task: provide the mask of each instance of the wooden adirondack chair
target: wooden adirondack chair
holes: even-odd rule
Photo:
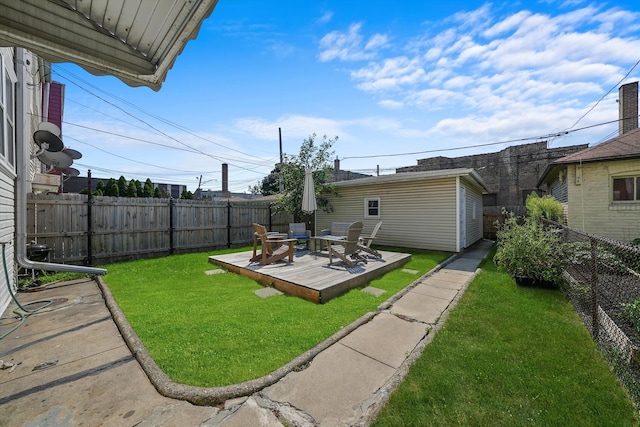
[[[287,257],[289,258],[289,262],[293,262],[294,250],[294,243],[297,239],[274,239],[269,237],[265,227],[259,224],[254,223],[253,226],[261,242],[261,251],[253,256],[250,260],[251,262],[260,261],[260,265],[266,265],[277,261]],[[280,246],[274,247],[276,243],[281,245]]]
[[[359,249],[372,255],[377,258],[382,258],[381,254],[376,250],[370,246],[382,224],[382,220],[375,225],[373,230],[370,235],[361,235],[359,239],[359,243],[358,245]]]
[[[349,267],[354,267],[359,262],[367,263],[367,259],[359,254],[358,241],[361,232],[363,228],[362,222],[355,222],[349,225],[346,236],[346,240],[326,240],[329,254],[329,265],[332,265],[333,256],[339,258]]]

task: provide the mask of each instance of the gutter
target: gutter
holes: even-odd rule
[[[28,191],[27,184],[29,182],[30,136],[25,134],[26,124],[26,104],[25,99],[27,95],[24,86],[26,74],[25,67],[25,49],[16,47],[15,54],[17,67],[16,71],[18,84],[16,91],[16,140],[18,146],[16,150],[16,170],[17,174],[15,188],[15,217],[16,237],[15,250],[17,263],[22,267],[30,269],[64,272],[72,272],[96,275],[102,275],[106,273],[106,269],[64,264],[37,262],[29,260],[26,255],[27,238],[26,225],[26,196]]]

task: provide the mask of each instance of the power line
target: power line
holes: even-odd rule
[[[617,84],[612,87],[585,113],[570,127],[565,130],[569,130],[576,126],[578,123],[592,111],[593,111],[598,104],[627,78],[636,67],[640,64],[640,60],[638,60],[621,80]]]
[[[72,80],[71,80],[63,76],[62,77],[67,79],[73,85],[99,99],[109,105],[121,111],[132,118],[144,124],[158,133],[198,153],[214,159],[223,163],[227,163],[237,168],[246,170],[251,172],[255,172],[250,169],[227,161],[217,156],[205,152],[189,145],[171,136],[144,120],[130,113],[121,107],[90,91]],[[227,147],[223,147],[250,157],[255,157],[255,156]],[[136,107],[137,109],[154,118],[158,119],[158,118]],[[189,131],[188,132],[202,139],[206,139]],[[170,123],[168,120],[162,119],[163,122]],[[223,146],[222,145],[209,140],[219,146]],[[186,131],[184,127],[180,130]],[[88,82],[84,83],[91,86]]]
[[[416,152],[412,152],[388,154],[383,154],[360,156],[350,156],[341,158],[340,160],[350,159],[373,158],[380,158],[413,155],[440,152],[453,151],[490,146],[518,142],[522,142],[536,140],[546,140],[553,138],[561,137],[569,134],[575,132],[618,122],[620,120],[614,120],[592,125],[572,130],[568,130],[556,133],[540,136],[528,137],[495,142],[471,145],[460,147],[447,148],[428,150]]]

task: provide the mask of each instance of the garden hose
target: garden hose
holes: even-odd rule
[[[53,304],[53,300],[40,300],[27,303],[23,305],[19,302],[12,289],[7,267],[6,254],[6,243],[2,242],[2,254],[4,270],[7,286],[10,294],[13,300],[19,308],[14,309],[13,313],[20,317],[19,323],[14,327],[4,334],[0,335],[0,340],[4,338],[20,327],[26,321],[26,316],[35,313],[40,310]],[[29,309],[25,307],[38,303],[43,303],[45,304],[35,309]]]

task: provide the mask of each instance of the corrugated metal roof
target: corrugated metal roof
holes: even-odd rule
[[[179,1],[121,0],[0,0],[0,45],[23,47],[52,62],[74,62],[96,75],[113,75],[132,86],[148,86],[155,90],[159,89],[168,71],[189,40],[195,38],[204,19],[210,15],[217,4],[217,0],[185,0]]]

